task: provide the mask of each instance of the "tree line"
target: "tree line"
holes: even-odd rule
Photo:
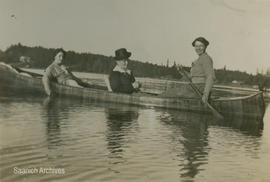
[[[0,51],[0,60],[9,64],[15,64],[19,63],[24,59],[20,59],[23,57],[29,58],[30,61],[27,62],[28,66],[32,68],[39,68],[44,69],[52,63],[56,49],[52,48],[36,47],[30,47],[22,45],[20,44],[12,45],[4,51]],[[64,61],[64,64],[72,68],[73,71],[97,73],[109,74],[115,65],[114,57],[90,53],[79,53],[72,51],[67,51],[66,57]],[[135,60],[131,60],[128,66],[133,72],[136,77],[145,77],[165,79],[179,80],[182,76],[178,72],[176,68],[178,66],[174,63],[172,66],[164,65],[159,65],[151,63],[146,62],[146,63]],[[224,69],[215,69],[216,78],[217,83],[228,84],[235,80],[242,84],[249,85],[262,85],[269,88],[270,86],[270,74],[269,76],[258,73],[255,75],[249,74],[245,72],[228,70]],[[183,67],[186,71],[190,71],[190,67]]]

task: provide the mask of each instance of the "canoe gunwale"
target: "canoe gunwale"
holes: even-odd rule
[[[259,91],[256,91],[258,92],[245,96],[236,97],[228,98],[219,98],[212,100],[215,101],[232,101],[243,100],[248,99],[254,97],[256,97],[258,95],[263,95],[263,92]]]

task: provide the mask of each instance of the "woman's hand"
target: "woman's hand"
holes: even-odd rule
[[[132,84],[134,89],[139,89],[141,86],[142,85],[138,82],[135,82]]]
[[[50,88],[50,83],[49,79],[47,75],[44,75],[42,78],[42,82],[44,87],[45,93],[49,96],[53,95],[52,94],[52,92]]]
[[[52,93],[50,89],[48,87],[47,89],[46,87],[45,92],[47,95],[48,96],[52,96]]]
[[[203,104],[206,105],[208,102],[208,96],[205,94],[203,94],[202,99]]]
[[[126,70],[126,73],[130,75],[131,75],[131,70]]]
[[[61,65],[60,68],[67,74],[68,74],[68,70],[66,66],[65,65]]]

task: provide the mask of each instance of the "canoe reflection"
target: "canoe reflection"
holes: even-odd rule
[[[255,136],[261,136],[264,127],[264,123],[262,119],[255,116],[254,117],[238,118],[231,118],[230,120],[222,121],[216,121],[214,119],[211,123],[211,125],[222,126],[226,127],[230,127],[234,129],[236,129],[240,132],[244,134]]]

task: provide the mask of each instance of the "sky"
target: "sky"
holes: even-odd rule
[[[0,49],[4,50],[13,44],[20,43],[29,46],[40,46],[48,48],[62,48],[79,52],[87,52],[109,56],[114,56],[114,51],[119,48],[126,48],[133,53],[131,59],[159,64],[166,64],[167,60],[186,66],[190,66],[197,56],[191,44],[195,38],[202,36],[209,40],[210,44],[207,49],[208,54],[212,57],[216,69],[222,68],[226,65],[227,69],[244,71],[252,73],[270,68],[270,0],[265,0],[0,0]]]

